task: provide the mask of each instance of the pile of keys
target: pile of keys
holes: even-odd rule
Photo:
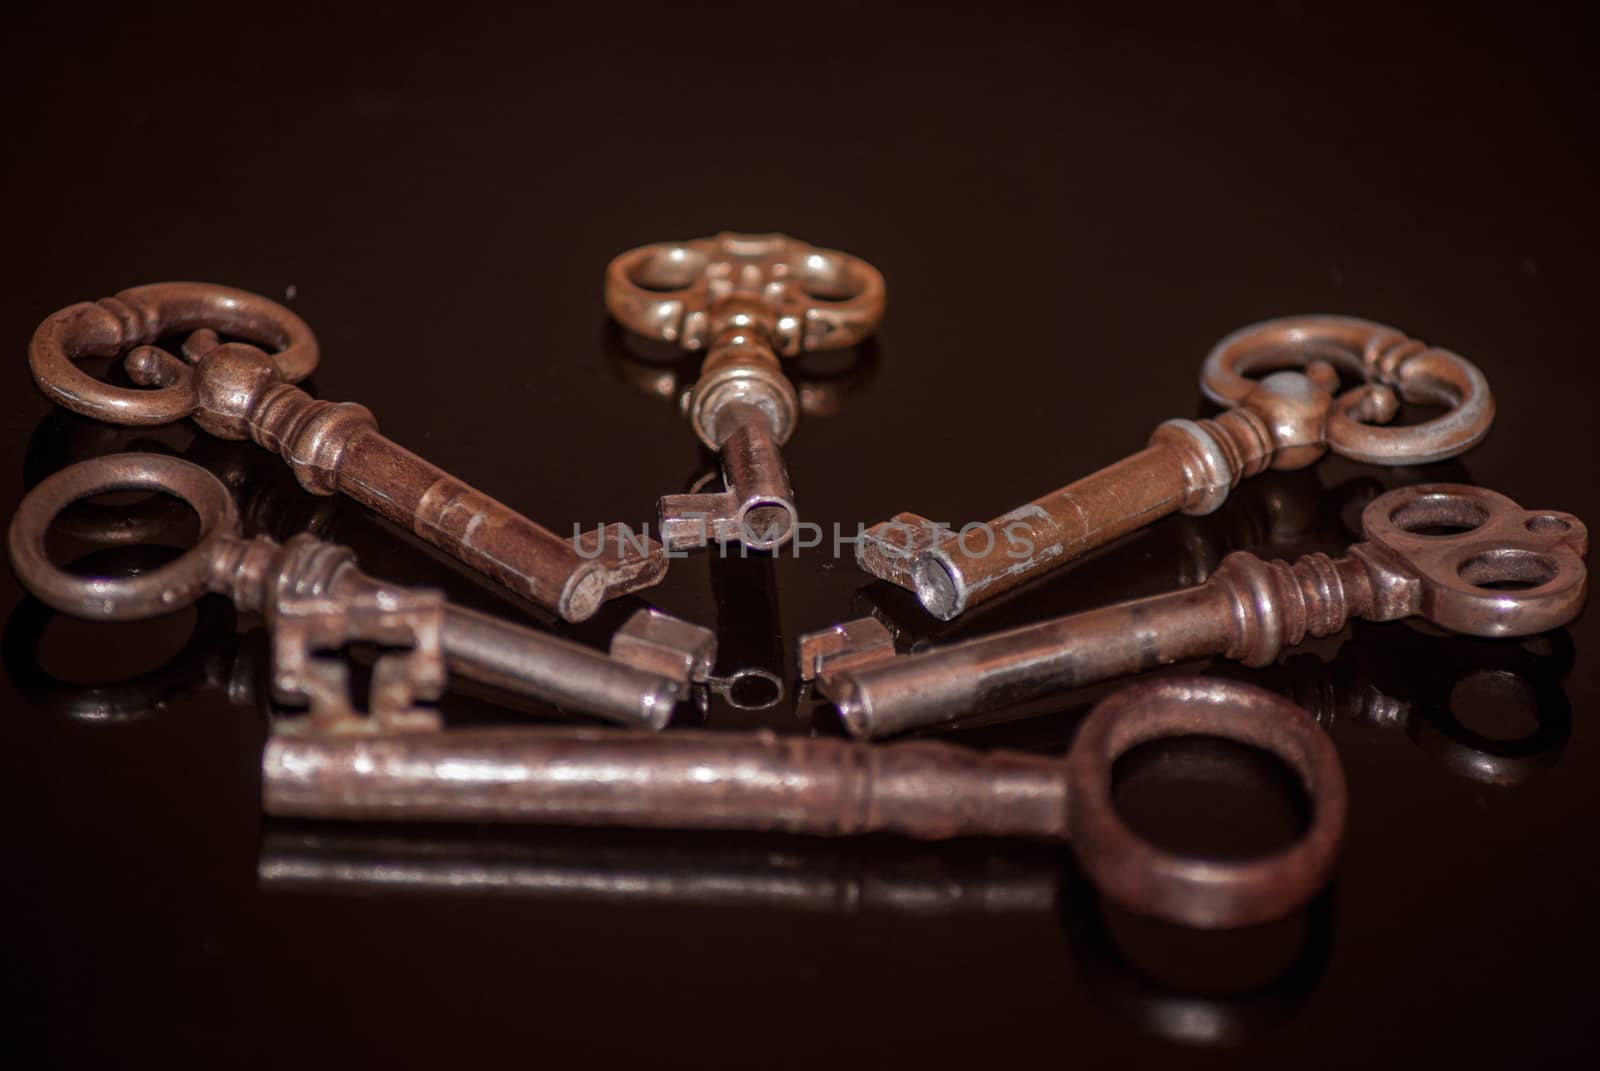
[[[213,592],[262,617],[271,633],[273,697],[305,714],[276,719],[262,759],[264,809],[271,815],[363,821],[458,821],[770,831],[836,836],[882,832],[927,839],[982,836],[1070,842],[1084,871],[1108,898],[1132,910],[1198,928],[1236,927],[1277,919],[1302,907],[1331,877],[1343,832],[1347,788],[1330,738],[1302,708],[1272,692],[1230,679],[1164,677],[1122,688],[1092,710],[1065,758],[976,750],[934,740],[875,742],[1081,686],[1210,656],[1264,668],[1305,639],[1336,634],[1348,621],[1416,618],[1471,637],[1522,637],[1558,628],[1576,617],[1585,598],[1586,527],[1566,512],[1523,509],[1501,494],[1460,483],[1407,486],[1376,496],[1361,513],[1362,538],[1341,558],[1315,553],[1291,562],[1232,553],[1201,584],[908,655],[878,618],[857,618],[800,638],[799,674],[835,705],[849,737],[660,730],[710,676],[717,646],[711,631],[649,608],[633,614],[602,651],[367,576],[347,548],[310,536],[245,539],[231,492],[207,470],[172,456],[125,452],[75,464],[38,483],[10,526],[10,557],[21,582],[49,607],[82,617],[132,621],[168,613]],[[623,329],[706,356],[680,402],[695,434],[719,459],[721,486],[659,499],[659,540],[608,524],[566,540],[384,438],[366,407],[316,400],[296,386],[318,363],[316,337],[295,313],[258,295],[201,283],[154,284],[58,311],[36,330],[29,356],[37,385],[63,407],[104,422],[154,426],[191,418],[204,431],[278,452],[308,492],[349,496],[566,622],[587,620],[607,601],[660,582],[673,552],[720,543],[770,551],[794,540],[800,514],[781,451],[809,404],[784,362],[810,352],[858,346],[877,329],[886,307],[883,277],[863,260],[775,235],[727,235],[624,252],[606,270],[606,306]],[[1494,405],[1482,373],[1462,357],[1361,319],[1309,315],[1252,325],[1220,341],[1203,364],[1200,383],[1217,416],[1160,423],[1143,451],[984,524],[954,529],[906,512],[869,528],[855,546],[864,572],[910,591],[935,619],[950,620],[1163,516],[1214,512],[1241,480],[1270,468],[1300,469],[1330,452],[1377,465],[1425,464],[1461,455],[1488,434]],[[1268,856],[1225,862],[1169,852],[1133,832],[1114,806],[1112,764],[1150,740],[1216,737],[1270,752],[1294,773],[1311,803],[1311,820],[1296,842]],[[170,563],[132,576],[92,577],[62,570],[45,553],[49,526],[73,502],[111,491],[163,491],[189,504],[201,522],[197,544]],[[446,728],[432,709],[453,673],[615,723],[618,728]],[[355,709],[343,647],[378,645],[365,711]],[[120,357],[133,389],[93,379],[78,362]],[[1394,425],[1402,404],[1443,410],[1418,424]]]

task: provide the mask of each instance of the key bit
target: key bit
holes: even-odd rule
[[[1269,468],[1290,469],[1307,466],[1328,452],[1383,465],[1423,464],[1457,456],[1483,440],[1493,420],[1493,399],[1477,367],[1452,352],[1427,346],[1381,324],[1337,315],[1276,319],[1242,329],[1216,345],[1204,364],[1200,382],[1206,397],[1227,409],[1211,420],[1169,420],[1158,427],[1145,450],[988,522],[953,529],[908,511],[871,527],[857,547],[857,564],[869,574],[912,591],[928,612],[945,621],[1173,512],[1203,515],[1217,510],[1240,480]],[[1400,402],[1444,406],[1445,414],[1412,426],[1380,427],[1395,417]],[[1360,380],[1362,385],[1338,395],[1340,372]]]
[[[1586,528],[1577,518],[1559,511],[1526,511],[1501,494],[1466,485],[1438,484],[1399,488],[1375,498],[1361,514],[1364,539],[1338,560],[1317,552],[1291,562],[1265,561],[1244,551],[1229,555],[1207,581],[1197,586],[1056,619],[912,655],[895,655],[866,621],[848,623],[842,634],[865,637],[859,644],[838,642],[838,628],[800,640],[801,670],[817,678],[852,735],[875,737],[940,725],[1046,694],[1191,659],[1221,656],[1252,666],[1268,666],[1286,647],[1340,630],[1352,617],[1384,622],[1414,616],[1451,631],[1485,637],[1524,636],[1560,627],[1577,616],[1586,594]]]
[[[701,442],[719,456],[724,486],[721,492],[663,496],[658,509],[663,541],[672,551],[735,541],[756,549],[775,549],[792,539],[798,518],[791,483],[780,449],[794,431],[803,403],[779,360],[807,352],[855,346],[876,330],[885,311],[884,283],[876,269],[860,259],[781,236],[724,233],[712,238],[642,246],[614,258],[606,273],[606,304],[613,318],[632,332],[676,344],[689,352],[707,351],[698,379],[685,398],[685,413]]]
[[[280,700],[310,706],[309,719],[284,721],[285,731],[349,734],[437,728],[436,715],[417,704],[438,697],[448,670],[481,682],[627,725],[662,728],[695,682],[706,680],[716,649],[711,631],[642,609],[616,634],[610,656],[567,640],[446,603],[437,592],[406,589],[372,578],[357,568],[352,551],[303,533],[280,545],[264,536],[241,538],[237,510],[225,486],[208,471],[172,456],[132,453],[110,455],[70,466],[41,482],[25,497],[12,523],[9,540],[12,563],[21,582],[40,600],[60,611],[94,619],[136,620],[168,613],[212,592],[225,595],[241,610],[262,614],[274,636],[274,689]],[[173,562],[130,578],[80,577],[57,568],[45,553],[45,536],[55,516],[76,500],[115,490],[161,491],[189,504],[201,520],[199,542]],[[345,665],[326,655],[353,642],[401,649],[381,652],[374,667],[370,717],[359,717],[352,707]]]
[[[49,317],[36,331],[30,349],[30,365],[38,386],[59,404],[78,413],[108,422],[144,426],[168,423],[192,416],[203,431],[227,439],[248,439],[283,456],[305,489],[318,495],[346,494],[483,574],[568,621],[586,621],[606,600],[659,583],[667,566],[664,547],[650,539],[608,538],[605,528],[567,540],[447,474],[380,434],[373,414],[362,405],[315,400],[294,385],[317,367],[319,349],[310,328],[293,312],[256,294],[203,283],[161,283],[129,289],[112,298],[70,306]],[[124,354],[127,373],[145,391],[116,387],[91,378],[75,362],[90,357]],[[154,344],[162,337],[189,332],[179,358]],[[223,343],[218,332],[247,341]]]

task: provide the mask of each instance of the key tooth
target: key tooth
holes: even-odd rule
[[[238,511],[223,481],[194,464],[167,455],[123,453],[74,464],[45,479],[25,497],[11,523],[9,549],[19,580],[48,605],[85,618],[144,620],[189,605],[209,592],[227,595],[239,609],[259,613],[282,643],[275,643],[282,691],[309,698],[325,717],[351,713],[343,667],[324,665],[310,653],[356,639],[413,644],[414,661],[381,663],[375,667],[373,711],[387,727],[416,727],[422,720],[410,719],[412,699],[432,695],[444,678],[440,653],[454,671],[491,685],[630,725],[660,729],[671,717],[675,703],[714,661],[714,637],[707,631],[648,611],[624,629],[622,657],[612,657],[572,642],[442,602],[437,593],[388,585],[361,573],[347,549],[302,533],[281,546],[265,536],[240,539]],[[187,504],[200,520],[200,540],[177,560],[128,578],[85,577],[65,572],[50,561],[44,542],[53,519],[71,503],[111,490],[161,491]],[[628,642],[635,643],[633,663],[626,656]]]

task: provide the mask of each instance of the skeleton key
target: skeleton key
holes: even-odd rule
[[[642,246],[614,258],[606,272],[606,304],[613,318],[634,333],[678,344],[684,351],[708,351],[697,382],[685,398],[685,412],[702,444],[719,455],[725,490],[714,493],[663,496],[658,507],[663,542],[673,550],[737,541],[756,549],[775,549],[792,539],[797,518],[793,491],[780,449],[792,433],[802,408],[795,387],[781,369],[780,358],[856,345],[876,330],[885,312],[885,290],[881,275],[869,264],[848,254],[817,248],[784,236],[723,233],[713,238]]]
[[[857,563],[867,573],[912,591],[928,612],[944,621],[1175,511],[1201,516],[1219,508],[1238,481],[1270,467],[1289,469],[1307,466],[1329,451],[1357,460],[1386,465],[1421,464],[1458,456],[1485,438],[1493,418],[1493,402],[1486,380],[1475,366],[1452,352],[1427,346],[1381,324],[1336,315],[1276,319],[1244,328],[1222,340],[1207,357],[1200,376],[1203,393],[1227,410],[1210,420],[1168,420],[1157,428],[1145,450],[989,522],[955,531],[908,512],[871,527],[857,546]],[[1400,401],[1446,407],[1447,413],[1413,426],[1376,427],[1393,419]],[[1364,379],[1361,386],[1336,396],[1341,372]]]
[[[42,603],[86,619],[134,620],[166,614],[213,592],[226,595],[242,610],[262,613],[273,635],[273,690],[281,702],[309,704],[311,716],[284,725],[323,733],[438,729],[438,716],[418,704],[438,698],[445,685],[446,667],[474,680],[629,725],[660,729],[694,682],[705,682],[715,658],[713,633],[649,609],[638,611],[614,637],[609,656],[566,640],[446,603],[439,593],[390,585],[360,572],[349,549],[302,534],[281,545],[263,536],[241,539],[236,508],[225,486],[209,471],[166,454],[114,454],[73,465],[44,480],[25,497],[10,527],[11,561],[20,580]],[[92,578],[67,573],[49,562],[44,539],[53,519],[73,501],[122,489],[166,492],[191,506],[200,519],[200,540],[176,561],[129,578]],[[373,667],[369,718],[353,711],[345,662],[328,655],[354,641],[386,646]]]
[[[73,305],[51,316],[36,331],[30,349],[31,372],[43,392],[68,409],[106,422],[134,425],[166,424],[191,416],[203,430],[228,440],[249,438],[286,459],[303,488],[321,496],[342,492],[526,598],[571,622],[586,620],[608,599],[659,583],[667,564],[663,548],[652,540],[631,541],[617,525],[582,533],[570,542],[450,476],[379,434],[373,413],[358,404],[317,401],[294,386],[318,365],[318,346],[310,329],[295,313],[258,295],[204,283],[160,283],[126,290],[113,298]],[[92,378],[75,364],[85,358],[118,356],[131,348],[123,364],[135,383],[155,390],[122,389]],[[189,332],[181,360],[153,344],[163,336]],[[218,333],[249,340],[242,343],[220,343]]]
[[[932,726],[1050,693],[1190,659],[1222,655],[1253,667],[1271,664],[1285,647],[1336,632],[1351,618],[1386,621],[1416,616],[1449,630],[1484,637],[1519,636],[1555,629],[1575,618],[1586,592],[1586,527],[1570,514],[1524,510],[1503,495],[1466,485],[1436,484],[1398,488],[1374,499],[1361,514],[1364,539],[1338,560],[1317,552],[1293,562],[1265,561],[1247,552],[1230,553],[1207,581],[1197,586],[1056,619],[911,655],[895,655],[885,626],[870,617],[802,637],[799,648],[802,677],[819,680],[853,736],[876,737]]]
[[[1136,683],[1107,699],[1085,720],[1066,759],[1014,752],[983,753],[929,740],[879,746],[834,738],[700,732],[649,734],[600,730],[510,729],[353,736],[273,734],[263,757],[263,802],[269,815],[353,820],[508,821],[563,825],[770,831],[830,836],[889,833],[924,839],[976,836],[1071,840],[1083,867],[1104,893],[1131,909],[1195,927],[1225,928],[1267,921],[1292,913],[1326,883],[1337,855],[1346,808],[1345,782],[1331,741],[1302,710],[1275,694],[1233,681],[1190,679]],[[1313,806],[1312,822],[1301,839],[1277,854],[1233,863],[1175,855],[1142,839],[1123,823],[1112,801],[1112,765],[1119,756],[1149,740],[1198,734],[1218,737],[1266,750],[1295,772]]]

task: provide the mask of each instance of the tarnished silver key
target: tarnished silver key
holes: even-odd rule
[[[986,523],[952,527],[906,512],[871,527],[857,546],[857,562],[867,573],[913,591],[927,612],[946,621],[1170,513],[1206,514],[1219,508],[1238,481],[1270,467],[1289,469],[1307,466],[1329,451],[1361,461],[1387,465],[1422,464],[1457,456],[1484,439],[1494,416],[1489,385],[1476,367],[1454,353],[1426,345],[1378,323],[1340,316],[1308,316],[1273,320],[1242,329],[1221,341],[1206,359],[1200,379],[1206,397],[1227,409],[1211,420],[1169,420],[1158,427],[1145,450]],[[1446,407],[1446,413],[1414,425],[1385,428],[1403,402]],[[1340,372],[1362,379],[1362,385],[1338,395]]]
[[[616,257],[607,268],[605,292],[607,307],[617,322],[638,334],[676,344],[686,351],[707,351],[699,379],[685,398],[685,412],[702,444],[719,455],[725,489],[714,493],[663,496],[658,507],[663,543],[675,550],[736,541],[760,550],[779,547],[791,540],[798,519],[790,480],[780,450],[793,431],[802,408],[794,386],[782,370],[780,359],[811,351],[837,349],[858,344],[875,331],[885,311],[885,289],[881,275],[869,263],[843,253],[817,248],[784,236],[725,233],[712,238],[642,246]]]
[[[208,471],[175,457],[127,452],[74,464],[43,481],[25,497],[10,527],[9,546],[13,567],[24,586],[43,602],[63,612],[86,618],[133,620],[167,614],[211,592],[226,594],[240,609],[262,614],[273,634],[273,692],[281,702],[309,706],[309,718],[285,720],[280,731],[373,732],[437,729],[439,717],[424,705],[442,695],[447,669],[490,685],[627,725],[661,729],[694,683],[707,680],[716,654],[713,633],[652,610],[640,610],[614,635],[609,656],[566,640],[447,603],[439,592],[391,585],[360,572],[349,549],[302,534],[280,545],[265,537],[241,539],[235,505],[225,486]],[[52,521],[66,506],[90,496],[122,490],[161,491],[189,504],[200,519],[200,540],[177,560],[147,573],[122,578],[79,577],[54,566],[45,553],[45,537]],[[378,644],[366,718],[354,711],[345,661],[329,655],[352,643]]]
[[[798,646],[802,678],[818,680],[852,735],[874,737],[940,725],[1040,696],[1191,659],[1222,656],[1256,666],[1271,664],[1286,647],[1336,632],[1354,617],[1385,622],[1415,616],[1452,631],[1486,637],[1529,635],[1558,627],[1575,618],[1585,600],[1587,531],[1577,518],[1561,512],[1524,510],[1503,495],[1467,485],[1434,484],[1397,488],[1371,501],[1362,513],[1363,540],[1338,559],[1317,552],[1291,562],[1265,561],[1248,552],[1231,553],[1207,581],[1194,587],[1105,607],[910,655],[896,655],[886,627],[870,617],[803,636]]]
[[[568,541],[444,472],[379,434],[373,414],[362,405],[316,400],[294,386],[318,364],[318,345],[309,327],[293,312],[258,295],[211,284],[181,282],[141,286],[100,301],[76,304],[51,315],[36,331],[29,352],[34,379],[48,396],[70,410],[110,423],[149,426],[193,417],[202,430],[226,439],[250,439],[285,458],[304,488],[318,495],[346,494],[473,568],[568,621],[585,621],[607,600],[660,582],[667,565],[663,546],[647,538],[631,539],[621,525],[602,526]],[[148,390],[119,388],[92,378],[76,364],[80,360],[124,355],[129,377]],[[181,359],[155,345],[162,337],[188,333]],[[219,334],[247,340],[223,344]]]

